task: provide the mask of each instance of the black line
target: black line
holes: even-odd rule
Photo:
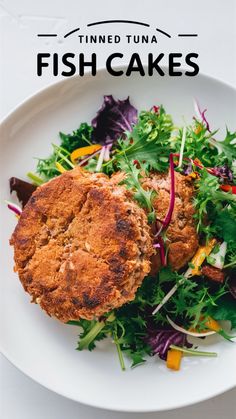
[[[178,34],[179,37],[198,37],[198,34]]]
[[[110,23],[126,23],[139,25],[143,26],[150,27],[150,25],[146,23],[136,21],[124,20],[107,20],[105,21],[94,22],[86,25],[88,26],[86,27],[90,27],[92,26],[105,24]]]
[[[169,38],[171,38],[171,35],[170,35],[164,31],[158,28],[156,28],[156,32],[157,31],[161,33]]]
[[[64,34],[64,38],[66,38],[76,32],[80,30],[80,28],[75,28],[77,29],[74,29],[69,32],[65,35]]]
[[[38,37],[57,37],[57,34],[37,34]]]

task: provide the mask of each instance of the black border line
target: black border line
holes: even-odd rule
[[[63,36],[65,37],[63,38],[66,38],[73,34],[74,33],[80,30],[80,28],[77,28],[72,30]]]
[[[57,34],[37,34],[38,37],[57,37]]]
[[[87,24],[87,27],[91,27],[92,26],[105,24],[114,23],[126,23],[139,25],[147,27],[151,27],[150,26],[149,24],[137,21],[125,20],[105,20],[107,21],[103,21],[95,22]]]
[[[171,38],[171,35],[170,35],[166,32],[158,28],[156,28],[156,32],[157,31],[161,33],[169,38]]]
[[[198,34],[178,34],[178,37],[198,37]]]

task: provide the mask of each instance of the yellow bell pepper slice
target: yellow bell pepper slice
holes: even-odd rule
[[[209,316],[206,319],[205,324],[207,328],[211,330],[216,332],[220,332],[222,329],[222,328],[218,322]]]
[[[236,336],[227,335],[229,334],[221,327],[221,326],[216,320],[209,316],[207,316],[206,319],[205,324],[207,328],[213,331],[214,331],[220,335],[225,339],[232,342],[232,338]]]
[[[169,349],[167,355],[167,357],[166,366],[170,369],[177,371],[181,368],[180,367],[182,356],[182,352],[178,350],[174,349]]]
[[[77,163],[75,162],[79,159],[77,158],[83,157],[83,156],[92,154],[102,148],[102,146],[98,144],[94,144],[94,145],[87,146],[79,148],[73,151],[70,156],[72,163]]]
[[[208,244],[204,246],[200,246],[195,255],[191,261],[191,265],[195,266],[192,269],[191,274],[192,276],[196,275],[200,275],[201,273],[200,269],[199,269],[207,256],[209,256],[209,255],[213,249],[216,243],[216,239],[213,239],[209,240]]]
[[[202,322],[203,320],[206,327],[207,328],[200,331],[198,327],[194,328],[190,328],[189,331],[191,332],[204,333],[209,331],[209,330],[213,331],[218,332],[222,330],[222,328],[218,322],[211,317],[210,316],[204,317],[206,316],[202,315],[201,314],[200,319]]]
[[[199,124],[194,131],[197,136],[202,130],[202,126]]]

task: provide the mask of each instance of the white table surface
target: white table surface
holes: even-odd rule
[[[197,52],[199,55],[200,71],[236,86],[236,0],[204,0],[119,0],[115,2],[107,0],[87,0],[86,2],[77,0],[0,0],[0,119],[27,97],[41,88],[58,80],[47,72],[40,78],[36,76],[36,54],[40,49],[51,52],[68,52],[76,49],[89,55],[92,51],[98,53],[98,64],[102,68],[106,56],[115,51],[120,51],[125,54],[124,63],[131,52],[139,52],[145,63],[147,47],[140,45],[129,46],[123,42],[117,46],[112,45],[104,46],[79,45],[77,39],[72,37],[66,42],[59,37],[48,41],[36,37],[37,33],[57,31],[62,36],[70,30],[80,25],[98,20],[115,19],[141,20],[172,33],[188,32],[199,33],[198,38],[172,39],[171,44],[161,37],[159,44],[149,48],[149,52]],[[152,418],[167,419],[188,418],[197,419],[201,417],[205,419],[236,419],[236,388],[220,396],[200,404],[175,411],[149,414],[131,414],[110,412],[87,407],[63,398],[45,389],[22,374],[2,356],[0,356],[0,419],[70,419],[79,418],[88,419],[92,418],[103,419]],[[117,33],[122,33],[123,28],[117,25]]]

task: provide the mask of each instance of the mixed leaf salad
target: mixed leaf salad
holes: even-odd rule
[[[179,127],[174,125],[171,115],[167,114],[163,106],[154,106],[149,110],[143,110],[139,113],[129,100],[116,100],[111,96],[105,96],[103,105],[91,123],[83,123],[71,134],[60,133],[60,145],[52,144],[52,154],[47,158],[38,160],[36,173],[28,173],[32,185],[15,178],[11,178],[11,190],[15,190],[20,200],[24,205],[34,189],[45,182],[78,165],[89,171],[102,172],[110,176],[120,170],[126,172],[125,185],[132,190],[137,201],[147,212],[150,225],[156,223],[152,200],[154,195],[152,190],[147,191],[143,189],[141,180],[152,172],[170,172],[171,185],[169,209],[155,236],[154,246],[160,250],[162,267],[158,274],[146,277],[136,295],[135,300],[109,313],[101,319],[90,321],[84,320],[68,322],[81,328],[77,350],[89,349],[93,351],[97,342],[109,336],[116,346],[121,368],[125,370],[125,358],[130,358],[132,367],[144,363],[148,356],[156,355],[167,362],[169,368],[179,370],[182,355],[201,356],[217,356],[215,352],[204,352],[199,350],[189,342],[189,335],[202,338],[215,333],[232,342],[231,332],[224,329],[219,321],[228,320],[231,329],[236,328],[236,132],[231,132],[226,128],[225,136],[219,141],[215,138],[217,131],[211,129],[205,115],[207,110],[201,111],[199,105],[195,102],[195,115],[190,125]],[[188,266],[183,271],[173,271],[167,263],[168,245],[165,240],[175,203],[175,175],[176,171],[192,178],[195,190],[194,200],[196,228],[200,239],[200,246]],[[22,210],[14,204],[8,203],[9,207],[19,215]]]

